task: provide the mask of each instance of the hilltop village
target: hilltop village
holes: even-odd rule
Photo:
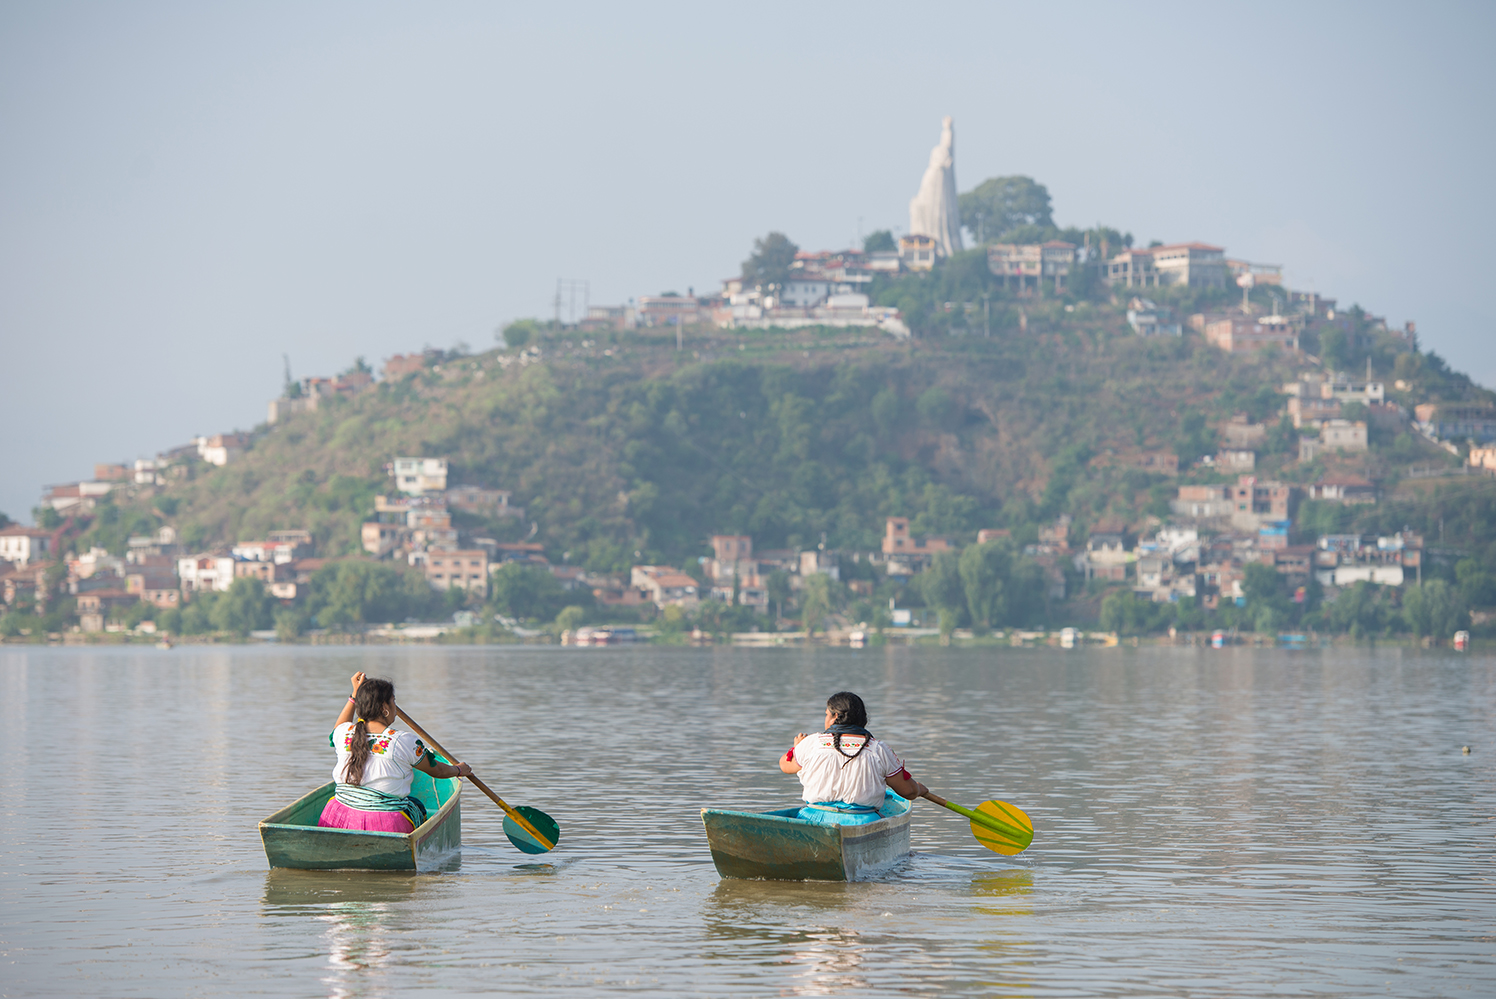
[[[1244,261],[1207,242],[1136,246],[1128,233],[1055,227],[1044,187],[1025,177],[992,178],[963,196],[927,173],[905,234],[873,233],[857,248],[810,252],[771,232],[717,292],[645,295],[611,307],[557,300],[553,317],[510,323],[492,351],[426,349],[325,377],[290,378],[256,429],[204,436],[154,457],[96,465],[92,478],[46,487],[30,526],[0,521],[0,633],[6,641],[174,640],[187,636],[292,640],[712,640],[771,645],[792,641],[1108,641],[1144,635],[1302,643],[1312,634],[1444,640],[1491,633],[1496,610],[1496,398],[1421,349],[1416,329],[1286,284],[1281,266]]]

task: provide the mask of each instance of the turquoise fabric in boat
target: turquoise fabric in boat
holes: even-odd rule
[[[824,825],[857,825],[871,823],[883,817],[876,808],[839,801],[810,803],[800,809],[798,817],[803,820]]]

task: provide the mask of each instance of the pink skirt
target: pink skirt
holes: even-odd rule
[[[409,834],[414,828],[404,813],[396,811],[365,811],[351,808],[334,797],[329,800],[320,816],[318,826],[322,827]]]

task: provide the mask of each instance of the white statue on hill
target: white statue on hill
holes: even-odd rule
[[[962,249],[956,183],[954,173],[954,144],[953,121],[949,115],[943,119],[941,140],[933,150],[918,192],[910,204],[910,234],[932,236],[941,255],[948,256]]]

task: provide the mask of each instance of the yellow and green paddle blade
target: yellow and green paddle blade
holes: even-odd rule
[[[1031,844],[1034,836],[1033,824],[1024,812],[1011,804],[995,801],[985,801],[975,810],[950,802],[927,790],[924,797],[969,819],[973,834],[981,844],[999,854],[1013,855],[1021,852]]]
[[[994,801],[986,801],[979,805],[971,816],[970,827],[974,836],[981,844],[999,854],[1014,855],[1021,852],[1031,844],[1034,834],[1033,824],[1024,812],[1010,804]]]

